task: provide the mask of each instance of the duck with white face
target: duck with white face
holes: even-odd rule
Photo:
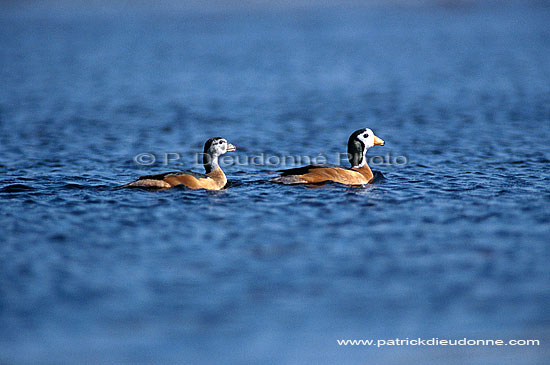
[[[218,157],[226,153],[235,151],[236,147],[231,144],[225,139],[221,137],[214,137],[205,142],[203,156],[203,162],[205,174],[188,171],[170,172],[161,174],[141,176],[138,180],[122,186],[120,188],[142,188],[165,189],[180,185],[186,186],[187,188],[194,189],[219,190],[223,189],[227,185],[227,180],[225,175],[218,163]]]
[[[362,185],[372,183],[374,176],[370,168],[367,163],[366,154],[368,149],[374,146],[382,146],[386,143],[374,134],[371,129],[365,128],[353,132],[348,141],[348,157],[352,168],[328,166],[330,165],[311,165],[299,168],[285,170],[281,170],[281,175],[271,181],[283,184],[319,184],[329,182],[334,182],[347,185]]]

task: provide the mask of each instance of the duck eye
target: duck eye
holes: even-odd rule
[[[363,136],[364,138],[368,138],[370,136],[368,134],[364,134]]]

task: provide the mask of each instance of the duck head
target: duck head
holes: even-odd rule
[[[230,143],[225,139],[221,137],[215,137],[206,141],[204,146],[203,161],[204,166],[207,173],[218,168],[218,157],[228,152],[236,151],[236,147]]]
[[[366,165],[366,153],[368,149],[374,146],[378,145],[383,146],[385,142],[374,134],[370,128],[366,128],[355,131],[350,137],[348,143],[348,157],[351,164],[353,168],[358,168],[362,167]]]

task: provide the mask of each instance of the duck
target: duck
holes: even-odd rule
[[[382,146],[386,143],[374,134],[372,130],[368,128],[363,128],[352,133],[348,141],[348,157],[352,168],[337,166],[315,164],[302,167],[284,170],[279,170],[280,176],[270,180],[276,183],[292,185],[293,184],[319,184],[333,182],[348,185],[365,185],[373,182],[374,176],[372,171],[367,163],[366,154],[368,149],[374,146]]]
[[[218,163],[218,157],[226,153],[235,151],[236,147],[230,143],[225,138],[219,137],[215,137],[207,140],[204,145],[203,162],[205,174],[195,172],[186,170],[184,171],[161,173],[162,174],[140,176],[136,181],[120,186],[120,188],[136,188],[167,189],[181,185],[191,189],[221,190],[227,185],[227,178]]]

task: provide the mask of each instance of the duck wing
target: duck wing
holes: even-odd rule
[[[209,177],[205,174],[200,173],[188,170],[181,170],[183,171],[169,172],[159,174],[149,175],[140,176],[137,180],[164,180],[165,177],[169,175],[176,176],[189,175],[194,177],[198,179],[201,178],[207,178]]]
[[[207,175],[187,170],[183,171],[169,172],[158,174],[140,176],[136,181],[117,187],[116,189],[127,188],[140,188],[161,189],[165,189],[182,183],[182,181],[190,179],[196,181],[199,179],[204,179],[209,177]]]
[[[280,170],[276,170],[281,173],[280,176],[299,175],[303,175],[308,173],[316,169],[323,168],[333,168],[348,169],[346,168],[341,166],[328,164],[314,164],[310,165],[304,166],[303,167]]]

